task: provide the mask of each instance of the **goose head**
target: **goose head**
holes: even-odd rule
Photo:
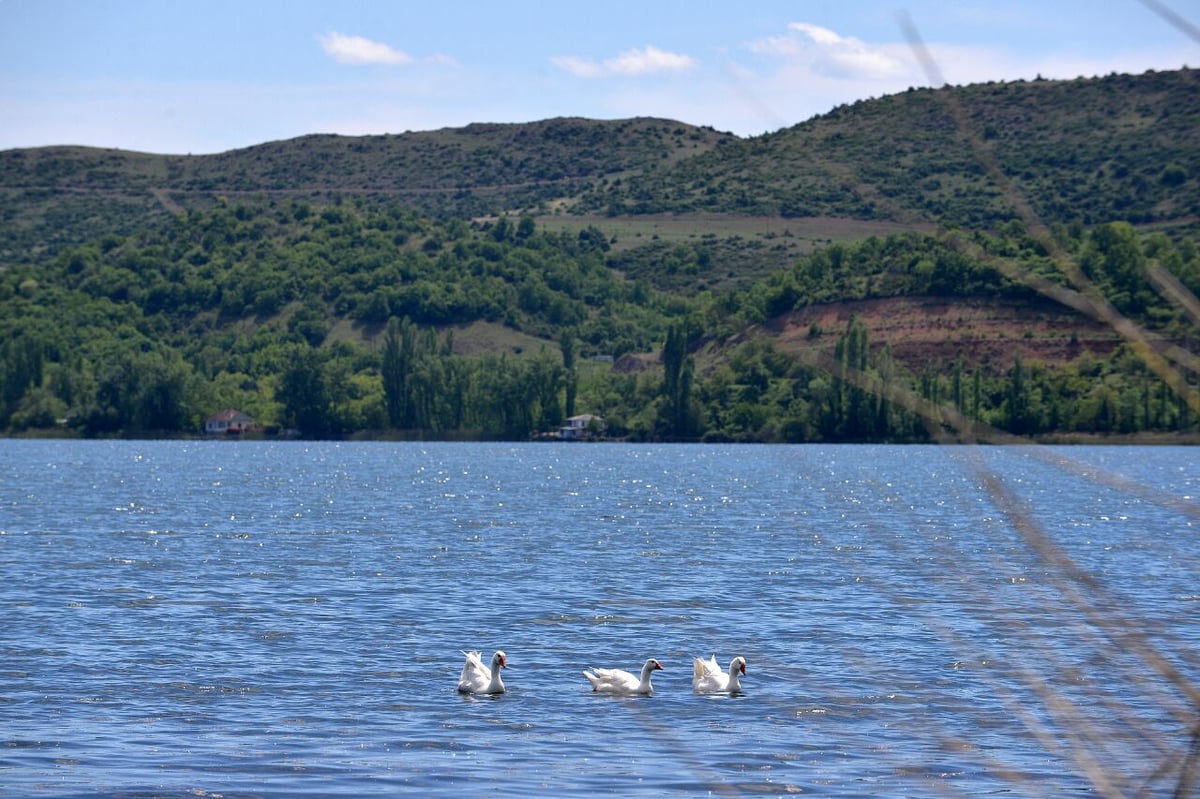
[[[741,693],[740,677],[746,674],[746,662],[744,657],[740,656],[736,656],[731,662],[729,668],[727,689],[731,695]]]
[[[494,654],[491,661],[491,668],[494,673],[498,669],[502,669],[507,667],[506,659],[506,655],[502,650],[497,650]]]
[[[645,663],[642,669],[642,679],[647,680],[654,670],[664,670],[663,666],[654,658],[649,658]]]

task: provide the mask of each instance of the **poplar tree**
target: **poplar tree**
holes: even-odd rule
[[[689,408],[694,369],[691,358],[687,353],[687,335],[683,324],[672,324],[668,329],[662,355],[664,374],[663,394],[666,404],[668,431],[669,435],[684,438],[690,431]]]
[[[389,427],[398,428],[402,426],[405,402],[405,362],[401,340],[399,319],[392,317],[389,321],[385,338],[381,369],[381,374]]]
[[[578,377],[575,366],[576,356],[576,346],[575,333],[573,329],[563,330],[560,340],[560,344],[565,381],[565,416],[569,418],[575,415],[575,405],[578,386]]]

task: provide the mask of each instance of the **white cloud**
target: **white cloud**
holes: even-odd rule
[[[576,77],[585,78],[597,78],[614,75],[637,76],[660,73],[688,71],[696,67],[698,62],[690,56],[662,50],[652,46],[639,49],[633,49],[601,62],[570,56],[551,58],[553,63]]]
[[[384,64],[397,65],[408,64],[413,61],[411,56],[388,45],[358,36],[349,36],[334,31],[327,35],[317,37],[324,51],[340,63],[349,64]]]
[[[809,23],[793,23],[788,26],[789,34],[769,37],[750,43],[750,49],[754,52],[794,61],[806,61],[813,72],[829,77],[846,79],[869,78],[889,78],[902,76],[910,72],[910,64],[899,55],[895,46],[873,46],[853,37],[843,36],[829,29]]]
[[[799,31],[805,34],[811,40],[819,45],[826,46],[837,46],[848,40],[842,37],[833,31],[823,27],[807,23],[790,23],[788,29]]]
[[[789,36],[772,36],[750,43],[749,48],[752,52],[784,58],[792,58],[800,56],[803,51],[803,47],[795,37]]]
[[[575,57],[567,56],[563,57],[554,57],[550,60],[557,66],[577,77],[584,78],[596,78],[604,76],[606,72],[602,65],[592,61]]]
[[[637,75],[661,72],[677,72],[686,71],[696,66],[696,61],[689,56],[663,51],[653,47],[647,47],[641,50],[631,50],[605,62],[606,67],[612,72],[628,75]]]

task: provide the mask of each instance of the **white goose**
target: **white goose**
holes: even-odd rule
[[[731,661],[727,673],[723,673],[714,655],[707,661],[694,657],[693,691],[698,694],[726,693],[735,694],[741,692],[740,676],[746,674],[746,661],[744,657],[738,656]]]
[[[644,695],[652,695],[651,677],[654,670],[663,670],[663,666],[655,658],[649,658],[642,668],[640,678],[627,671],[616,669],[593,668],[582,672],[591,684],[594,692],[625,696]]]
[[[497,650],[492,657],[490,669],[484,665],[481,659],[481,653],[477,651],[463,652],[466,658],[458,684],[458,691],[467,694],[499,694],[504,693],[506,689],[501,678],[501,669],[506,668],[506,656],[503,651]]]

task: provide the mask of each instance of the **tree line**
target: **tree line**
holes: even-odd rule
[[[1019,435],[1195,430],[1195,374],[1163,374],[1132,345],[1058,365],[1014,359],[1009,364],[928,363],[916,371],[899,362],[859,319],[839,331],[813,331],[808,354],[783,351],[754,326],[807,305],[890,296],[1030,297],[1029,284],[994,265],[999,258],[1042,280],[1067,284],[1045,244],[1012,222],[991,233],[905,234],[829,246],[791,261],[744,289],[671,294],[645,279],[626,280],[612,264],[637,264],[638,248],[611,253],[612,240],[594,227],[571,234],[539,230],[531,218],[433,221],[399,208],[349,203],[327,206],[249,200],[186,213],[168,224],[65,249],[50,261],[10,266],[0,276],[0,428],[12,434],[45,429],[92,436],[196,433],[207,415],[230,406],[249,412],[272,434],[496,438],[517,440],[552,431],[577,411],[605,416],[609,435],[638,440],[741,441],[924,441],[943,433],[953,418]],[[1200,292],[1200,259],[1192,239],[1140,234],[1128,224],[1055,227],[1054,238],[1117,311],[1187,350],[1195,340],[1195,320],[1160,289],[1164,273],[1183,291]],[[455,347],[453,327],[485,321],[545,343],[498,354],[468,354]],[[703,242],[683,246],[702,263]]]

